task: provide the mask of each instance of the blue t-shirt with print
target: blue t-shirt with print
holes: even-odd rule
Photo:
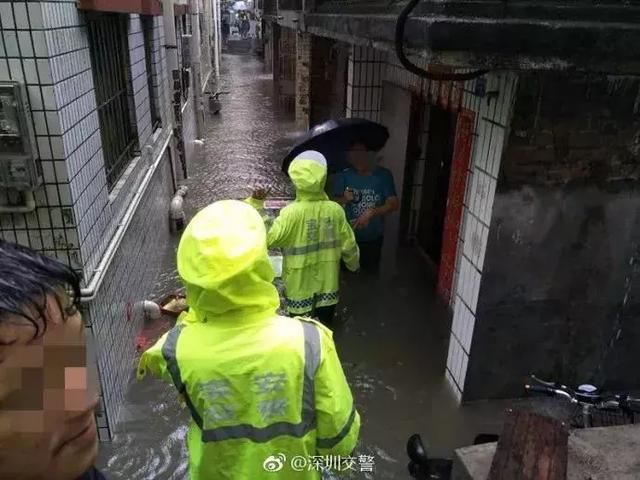
[[[387,199],[396,195],[392,173],[386,168],[378,167],[369,175],[361,175],[351,168],[347,169],[336,175],[333,187],[333,192],[336,197],[342,196],[347,188],[351,188],[354,192],[355,199],[345,207],[348,220],[352,223],[366,210],[384,205]],[[357,241],[373,241],[382,237],[384,233],[384,219],[380,216],[376,216],[369,224],[367,228],[355,230]]]

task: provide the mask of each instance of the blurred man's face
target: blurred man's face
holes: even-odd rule
[[[365,145],[357,143],[357,144],[352,145],[348,152],[348,159],[353,168],[359,171],[368,170],[370,169],[369,153]]]
[[[64,315],[54,297],[47,298],[47,328],[44,334],[34,339],[35,327],[25,317],[9,315],[0,320],[0,479],[24,480],[28,479],[75,480],[93,465],[97,452],[97,436],[94,415],[97,399],[95,389],[89,386],[86,364],[86,351],[83,325],[80,314]],[[32,318],[38,314],[30,312]]]

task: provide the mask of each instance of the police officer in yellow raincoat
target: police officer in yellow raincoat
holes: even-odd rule
[[[214,203],[200,211],[188,225],[180,241],[177,257],[178,271],[186,287],[189,310],[181,315],[176,326],[143,354],[139,364],[138,376],[142,377],[148,372],[173,383],[192,414],[188,436],[190,480],[319,479],[318,468],[300,467],[303,458],[313,466],[312,456],[347,456],[352,453],[359,435],[360,421],[329,330],[314,320],[278,317],[279,296],[273,284],[274,270],[268,257],[264,222],[255,209],[243,202],[231,200]]]
[[[321,153],[307,150],[295,158],[289,166],[288,173],[296,189],[296,200],[282,210],[268,230],[268,248],[281,248],[283,255],[283,276],[288,314],[314,316],[326,324],[330,324],[339,300],[339,276],[341,259],[349,270],[356,271],[359,267],[359,251],[353,230],[348,222],[343,208],[337,203],[330,200],[325,192],[327,173],[327,161]],[[263,201],[254,195],[248,202],[263,212]]]

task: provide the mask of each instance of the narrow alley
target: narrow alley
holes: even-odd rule
[[[453,449],[471,443],[478,432],[495,433],[500,430],[503,409],[515,402],[488,402],[459,407],[444,378],[450,321],[445,308],[435,297],[435,279],[428,274],[416,252],[407,247],[400,255],[397,275],[375,279],[352,274],[343,276],[343,296],[339,311],[340,324],[333,333],[363,421],[361,443],[356,454],[375,457],[375,473],[359,474],[353,478],[388,479],[407,478],[405,444],[411,433],[421,432],[433,455],[451,455]],[[207,116],[206,159],[195,165],[188,181],[187,211],[189,217],[208,204],[223,198],[246,198],[254,185],[270,185],[274,197],[291,197],[292,187],[280,167],[280,160],[299,134],[287,113],[278,111],[269,75],[264,75],[262,62],[254,57],[225,55],[222,85],[232,93],[224,99],[220,116]],[[111,478],[126,480],[180,480],[186,478],[187,459],[184,441],[189,419],[186,409],[178,403],[173,386],[150,379],[131,382],[113,442],[101,448],[101,465]],[[179,287],[175,264],[175,247],[167,244],[163,269],[155,287],[155,297]],[[547,408],[547,402],[538,402],[541,408]],[[548,408],[558,408],[554,401]]]
[[[380,2],[368,0],[146,0],[141,2],[1,0],[0,13],[0,388],[0,458],[0,478],[72,479],[153,480],[284,478],[322,469],[323,480],[385,480],[429,477],[441,467],[445,478],[488,478],[463,462],[482,450],[485,467],[508,450],[516,457],[569,469],[581,464],[592,469],[580,478],[640,479],[633,438],[640,437],[640,371],[636,366],[640,327],[640,8],[632,2],[494,2],[427,0]],[[263,223],[249,207],[230,202],[254,220],[245,228],[238,210],[223,218],[201,216],[204,233],[185,226],[205,207],[223,199],[251,199],[273,216],[297,195],[301,198],[274,225],[263,214],[272,263],[285,272],[273,281],[288,312],[326,314],[347,380],[340,374],[328,331],[272,315],[278,301],[263,246]],[[233,310],[233,315],[178,337],[193,317],[204,325],[221,308],[263,302],[260,284],[271,321],[288,323],[255,337],[237,334],[237,328],[253,328],[251,310]],[[82,405],[55,406],[51,422],[36,432],[22,408],[42,419],[58,393],[85,394]],[[520,415],[554,425],[552,437],[531,427],[526,441],[509,433],[511,420]],[[42,360],[39,346],[68,339],[74,370],[60,350],[55,361]],[[410,473],[406,440],[420,434],[430,459],[412,457]],[[324,463],[349,455],[355,443],[360,413],[360,435],[348,467],[329,474]],[[155,367],[172,376],[175,386],[145,375]],[[181,377],[182,359],[196,364],[197,376]],[[188,300],[177,270],[177,249],[182,237],[181,273],[189,289]],[[281,387],[285,367],[290,369],[295,395]],[[262,259],[244,262],[243,241]],[[504,434],[497,447],[477,441]],[[296,213],[317,207],[324,210],[313,217]],[[514,442],[533,449],[524,454],[512,448]],[[188,321],[171,331],[182,311]],[[241,344],[226,343],[225,328]],[[72,445],[86,445],[81,460]],[[567,444],[550,448],[549,437]],[[164,365],[148,365],[151,355]],[[558,457],[551,463],[543,447]]]

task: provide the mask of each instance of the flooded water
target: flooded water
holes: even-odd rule
[[[407,479],[405,444],[410,434],[421,433],[433,455],[450,455],[453,448],[470,444],[477,432],[498,433],[502,420],[502,412],[515,402],[488,402],[458,407],[443,380],[450,323],[449,315],[435,297],[432,277],[424,263],[410,250],[400,252],[398,275],[391,278],[377,279],[352,275],[343,275],[340,320],[335,330],[335,339],[362,418],[361,442],[356,453],[373,457],[375,464],[374,473],[359,473],[350,478]],[[207,118],[206,158],[192,168],[187,199],[188,215],[218,199],[248,197],[253,185],[271,185],[274,196],[287,197],[293,194],[291,185],[280,170],[280,159],[301,133],[295,130],[291,116],[276,110],[271,79],[258,59],[247,56],[224,56],[225,71],[220,90],[230,90],[231,94],[223,97],[221,114]],[[102,445],[99,464],[110,479],[135,480],[180,480],[188,477],[185,438],[188,415],[178,402],[173,387],[151,379],[132,383],[113,443]],[[164,272],[158,278],[156,296],[179,286],[175,270],[174,247],[167,249]],[[541,408],[551,410],[553,405],[544,403]]]

